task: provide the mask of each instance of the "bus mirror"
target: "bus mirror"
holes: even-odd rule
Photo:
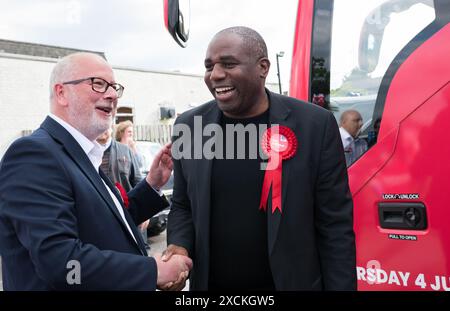
[[[167,29],[176,42],[183,48],[187,46],[187,42],[189,37],[190,21],[190,0],[164,0],[164,17],[165,25]]]
[[[361,70],[367,73],[373,72],[377,66],[379,61],[381,44],[382,44],[384,32],[386,27],[390,21],[392,13],[399,13],[407,10],[412,6],[420,3],[433,8],[433,0],[386,0],[385,2],[370,12],[367,16],[362,27],[360,35],[359,46],[358,65]]]
[[[359,47],[358,63],[361,70],[367,73],[374,71],[378,63],[380,54],[380,50],[384,32],[386,24],[389,22],[389,17],[381,19],[379,16],[380,13],[376,12],[381,9],[379,7],[370,13],[367,18],[366,18],[360,34]]]

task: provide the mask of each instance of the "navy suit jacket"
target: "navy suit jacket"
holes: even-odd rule
[[[267,91],[270,101],[269,119],[271,124],[278,124],[290,128],[296,135],[298,142],[297,152],[293,158],[282,162],[282,213],[272,213],[271,200],[267,209],[268,233],[268,255],[274,282],[277,290],[356,290],[356,262],[355,239],[353,229],[353,206],[348,181],[343,149],[336,121],[332,113],[315,105],[306,103]],[[168,243],[185,247],[194,261],[190,284],[192,290],[207,290],[209,277],[210,214],[211,204],[211,174],[213,160],[201,159],[183,159],[174,161],[174,186],[171,210],[168,223]],[[201,106],[185,112],[177,119],[176,124],[186,124],[194,135],[194,116],[202,116],[202,128],[213,123],[220,124],[220,110],[214,100]],[[195,142],[188,146],[193,156],[199,144]],[[213,139],[207,135],[202,137],[204,143]],[[239,260],[238,253],[235,260]],[[234,250],[223,250],[229,252]]]
[[[3,284],[5,290],[152,290],[156,289],[157,269],[155,260],[147,256],[144,245],[135,223],[140,223],[166,207],[167,202],[156,193],[144,180],[128,193],[130,204],[128,210],[124,209],[125,216],[137,242],[131,236],[101,178],[105,181],[119,201],[123,202],[117,190],[103,173],[98,173],[81,147],[76,141],[64,128],[48,116],[39,129],[29,136],[21,138],[14,142],[5,154],[0,165],[0,254],[2,258],[2,268]],[[74,275],[72,260],[78,261],[80,269],[79,279],[80,283],[71,285],[67,280]]]

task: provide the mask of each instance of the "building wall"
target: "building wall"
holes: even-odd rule
[[[176,113],[180,113],[192,107],[203,103],[212,99],[212,95],[204,84],[202,76],[165,73],[161,72],[152,72],[122,68],[115,68],[116,80],[123,84],[125,88],[124,94],[120,100],[119,105],[134,107],[134,118],[135,124],[144,125],[148,125],[158,123],[160,119],[160,107],[170,107],[175,108]]]
[[[5,56],[0,54],[0,114],[1,118],[0,127],[0,156],[2,156],[6,148],[17,138],[22,136],[22,130],[28,130],[37,128],[49,111],[48,88],[51,68],[54,66],[54,61],[46,59],[34,57],[21,57],[19,58],[12,55]]]
[[[134,107],[135,113],[134,119],[136,124],[141,125],[148,125],[160,122],[159,107],[174,107],[177,115],[191,108],[202,104],[214,98],[213,97],[204,83],[203,76],[178,73],[147,71],[129,68],[114,67],[116,80],[123,84],[125,88],[124,94],[120,100],[119,105]],[[268,83],[267,86],[272,92],[278,92],[278,85],[274,83]]]
[[[0,157],[2,157],[8,146],[16,139],[22,136],[22,130],[33,130],[37,128],[49,112],[49,80],[51,71],[56,61],[56,59],[0,53]],[[160,122],[160,106],[175,107],[176,113],[180,113],[194,106],[199,105],[213,98],[203,81],[203,76],[178,73],[149,71],[120,67],[114,67],[116,81],[125,86],[124,94],[119,101],[119,106],[126,106],[133,107],[135,125],[148,125]],[[272,91],[277,92],[278,84],[271,83],[266,86]]]

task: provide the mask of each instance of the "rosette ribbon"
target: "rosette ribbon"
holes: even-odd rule
[[[272,126],[265,131],[262,136],[261,145],[263,151],[269,158],[268,164],[266,168],[261,195],[261,199],[259,209],[266,211],[270,188],[272,187],[272,212],[273,214],[277,208],[282,213],[282,204],[281,200],[282,192],[282,162],[289,159],[295,155],[297,148],[297,139],[293,131],[289,128],[285,126]]]
[[[125,208],[127,208],[128,210],[129,202],[129,201],[127,193],[123,187],[120,183],[116,182],[115,185],[116,187],[119,191],[121,195]]]

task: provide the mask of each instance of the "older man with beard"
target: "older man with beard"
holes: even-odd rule
[[[111,126],[113,113],[117,105],[117,100],[123,93],[124,87],[115,82],[112,68],[105,60],[97,55],[88,53],[76,53],[61,59],[55,66],[50,78],[50,114],[33,134],[15,141],[5,154],[0,169],[0,249],[3,262],[3,285],[6,290],[153,290],[184,278],[193,264],[186,256],[179,256],[168,262],[161,261],[160,257],[152,258],[148,257],[141,237],[134,223],[141,223],[164,208],[168,203],[156,192],[169,178],[172,168],[169,146],[165,147],[156,157],[148,175],[128,195],[119,193],[99,168],[102,161],[102,148],[94,139]],[[123,203],[128,201],[129,205],[126,210]]]

